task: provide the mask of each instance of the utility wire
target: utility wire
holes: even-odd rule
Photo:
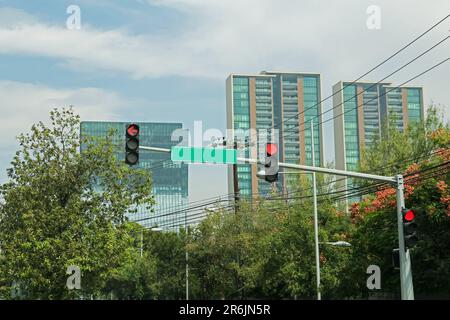
[[[350,198],[351,197],[366,195],[371,193],[388,189],[393,187],[388,183],[383,182],[379,183],[375,183],[371,185],[360,188],[349,188],[345,190],[330,192],[317,195],[319,197],[346,192],[346,194],[342,195],[329,199],[325,198],[317,202],[330,201],[336,201]],[[436,169],[440,169],[433,172],[430,172],[426,175],[417,177],[410,180],[405,181],[406,184],[416,181],[422,181],[426,180],[430,178],[438,177],[444,173],[448,173],[450,171],[448,169],[450,161],[438,165],[413,172],[406,176],[412,176],[418,174],[427,172]],[[203,212],[201,208],[186,216],[188,221],[191,221],[195,216],[197,220],[200,215],[202,219],[210,213]],[[183,222],[179,225],[174,225],[173,222],[166,222],[160,225],[161,227],[168,226],[180,226],[185,224]],[[313,197],[309,195],[308,196],[296,197],[289,198],[291,199],[299,200],[300,199],[308,199]],[[234,207],[233,205],[229,205],[219,209],[224,210]],[[279,199],[269,198],[265,200],[287,200],[285,199]],[[179,219],[181,220],[187,220],[186,219]]]
[[[398,50],[393,54],[359,77],[339,90],[328,96],[320,101],[314,105],[300,112],[293,116],[288,118],[273,126],[272,128],[274,128],[281,125],[288,120],[296,118],[300,115],[311,109],[316,107],[325,101],[331,98],[335,95],[341,92],[346,88],[354,84],[358,81],[378,68],[396,56],[417,41],[436,27],[443,22],[448,18],[449,18],[450,14],[437,22],[424,32],[415,38],[407,44]]]
[[[303,123],[299,124],[298,123],[291,128],[282,131],[285,132],[290,131],[294,128],[296,128],[306,124],[309,121],[318,118],[340,106],[344,105],[345,103],[354,99],[365,92],[378,85],[391,76],[395,74],[403,69],[430,51],[450,38],[450,36],[448,36],[443,39],[414,58],[394,71],[377,82],[372,84],[368,87],[363,89],[362,91],[347,99],[335,106],[330,109],[323,112],[311,118],[307,121],[305,120]],[[294,133],[296,133],[297,129]]]
[[[387,94],[392,91],[400,88],[404,85],[414,80],[427,73],[441,65],[449,60],[450,60],[450,57],[449,57],[436,64],[422,72],[413,77],[396,87],[391,87],[390,90],[387,90],[383,93],[367,101],[366,104]],[[321,121],[314,125],[313,124],[313,128],[319,126],[319,125],[332,120],[343,115],[359,108],[361,106],[359,106],[355,107],[348,110],[329,119]],[[302,130],[299,130],[299,132],[294,132],[288,135],[282,137],[285,138],[291,136],[293,135],[291,134],[298,134],[306,130],[309,130],[309,128],[306,128]]]

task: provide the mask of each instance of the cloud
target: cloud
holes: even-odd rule
[[[145,30],[140,34],[130,34],[124,28],[105,30],[95,28],[84,19],[81,30],[68,30],[62,25],[51,25],[41,22],[14,24],[8,27],[0,26],[0,53],[46,56],[59,59],[73,70],[111,71],[123,73],[135,78],[170,76],[225,78],[230,72],[253,72],[273,68],[289,70],[325,72],[351,79],[357,72],[366,70],[429,26],[421,21],[437,21],[450,7],[447,0],[434,0],[433,5],[417,1],[374,1],[368,2],[357,0],[341,2],[250,0],[243,1],[189,0],[146,0],[151,5],[148,10],[162,7],[182,12],[184,18],[170,35]],[[366,9],[372,2],[379,3],[382,15],[382,29],[377,31],[368,30],[366,26]],[[444,34],[442,30],[429,37],[435,39]]]
[[[10,152],[12,156],[12,150],[17,145],[15,137],[21,133],[28,132],[33,124],[41,120],[47,119],[51,109],[58,107],[66,107],[72,104],[76,112],[81,116],[83,120],[117,120],[116,112],[124,103],[119,95],[113,92],[95,88],[63,89],[56,89],[42,85],[10,81],[0,81],[0,95],[1,99],[0,108],[1,112],[0,123],[0,143],[3,152]]]
[[[10,7],[0,7],[0,28],[5,27],[14,27],[25,24],[32,24],[37,22],[37,19],[32,15],[22,10]]]

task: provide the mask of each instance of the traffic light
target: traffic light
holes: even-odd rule
[[[129,124],[126,128],[125,156],[125,160],[126,164],[133,165],[137,164],[139,160],[139,126],[136,124]]]
[[[415,213],[413,210],[404,208],[402,209],[403,221],[403,228],[404,236],[405,248],[413,247],[416,243],[418,241],[417,232],[417,224],[415,221]]]
[[[265,168],[265,173],[264,177],[267,182],[276,182],[278,179],[278,173],[279,169],[278,160],[278,145],[274,143],[267,143],[266,146]]]
[[[397,248],[392,250],[392,261],[394,269],[400,269],[400,264],[399,249]]]

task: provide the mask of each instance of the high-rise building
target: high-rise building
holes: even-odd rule
[[[141,168],[151,170],[152,176],[152,185],[154,198],[156,202],[153,213],[144,208],[138,208],[138,212],[129,216],[130,221],[137,221],[148,228],[156,225],[160,226],[164,229],[178,229],[178,225],[184,221],[183,207],[188,204],[188,170],[186,164],[175,163],[171,162],[169,154],[141,150],[139,156],[139,162],[136,168]],[[125,129],[128,123],[126,122],[113,122],[83,121],[81,124],[81,137],[106,137],[109,131],[113,130],[113,135],[112,137],[116,156],[119,161],[124,161],[125,155]],[[171,140],[172,134],[175,130],[183,128],[181,123],[160,123],[136,122],[140,127],[139,141],[141,146],[148,146],[164,148],[170,148],[179,142]]]
[[[279,140],[274,142],[279,142],[279,161],[284,162],[311,165],[312,162],[310,120],[313,119],[314,125],[314,132],[315,162],[316,166],[323,164],[323,150],[321,116],[321,83],[319,74],[288,72],[278,72],[264,71],[259,74],[231,74],[226,81],[227,113],[227,129],[233,132],[232,137],[227,137],[232,140],[239,130],[243,131],[252,129],[258,131],[262,130],[277,129],[279,134]],[[238,183],[241,195],[249,197],[253,195],[265,194],[271,191],[272,187],[269,183],[257,178],[258,165],[238,164],[237,169]],[[290,190],[292,176],[287,176],[280,174],[277,185],[278,191]],[[245,149],[242,156],[256,158],[259,152],[258,147]],[[229,165],[228,178],[229,193],[233,193],[233,169]],[[249,145],[255,142],[255,134],[248,133]]]
[[[370,146],[375,137],[381,137],[381,130],[387,123],[388,117],[394,116],[396,127],[402,132],[410,122],[419,121],[424,117],[423,93],[421,87],[404,87],[398,88],[392,87],[390,83],[374,83],[358,82],[354,83],[348,82],[339,82],[333,86],[333,101],[335,152],[336,169],[356,171],[360,160],[362,150]]]

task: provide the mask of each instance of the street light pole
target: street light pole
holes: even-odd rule
[[[142,259],[143,255],[143,229],[141,229],[141,234],[140,241],[141,239],[140,243],[141,241],[140,250],[140,256]]]
[[[189,266],[188,261],[189,257],[187,247],[188,236],[187,219],[187,212],[185,209],[185,232],[186,240],[185,255],[185,259],[186,277],[186,300],[189,300]]]
[[[312,172],[313,196],[314,218],[314,229],[315,245],[316,267],[316,282],[317,296],[317,300],[321,300],[320,283],[320,255],[319,250],[318,227],[317,197],[316,178],[316,173]],[[311,119],[311,145],[312,165],[314,168],[315,164],[314,141],[313,123],[313,119]]]
[[[409,250],[405,250],[402,209],[405,207],[404,198],[404,192],[403,175],[396,175],[397,185],[396,195],[397,199],[397,220],[398,224],[399,246],[400,274],[401,292],[401,296],[402,300],[414,300],[413,281],[412,282],[411,262],[409,252]]]

